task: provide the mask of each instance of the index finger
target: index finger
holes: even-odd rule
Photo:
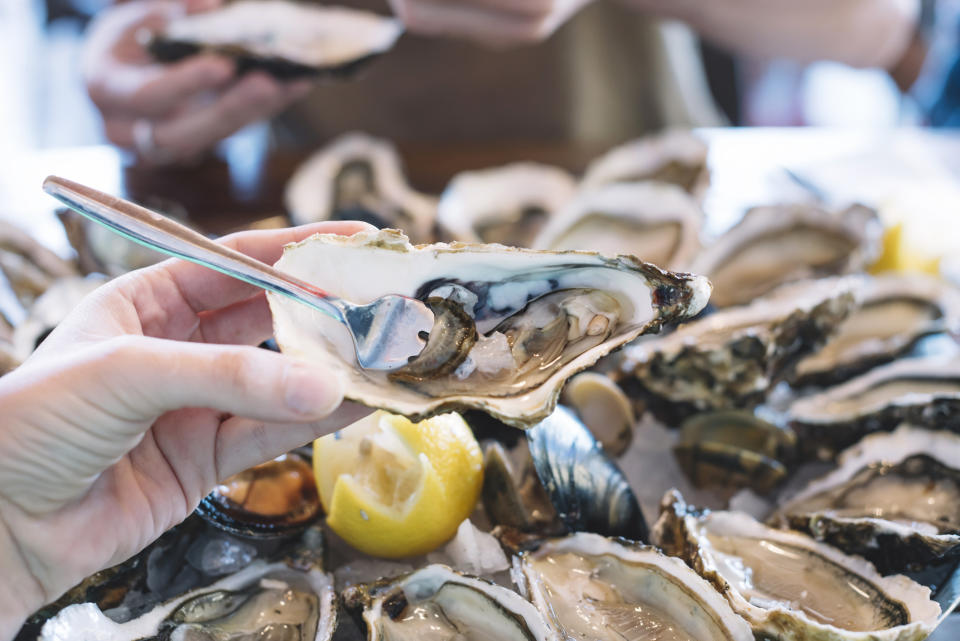
[[[250,297],[261,291],[258,287],[205,267],[187,261],[176,260],[163,263],[158,269],[163,269],[175,284],[187,304],[197,313],[222,308]],[[241,232],[224,237],[221,242],[227,246],[267,264],[272,265],[281,257],[284,245],[302,240],[316,233],[325,233],[348,235],[374,228],[367,223],[350,221],[326,221],[290,228],[275,230]]]

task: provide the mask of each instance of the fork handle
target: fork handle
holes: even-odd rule
[[[283,273],[273,267],[214,241],[191,229],[165,216],[125,200],[60,177],[48,176],[43,183],[43,190],[75,211],[135,242],[166,254],[202,265],[256,286],[306,303],[341,322],[345,322],[345,310],[343,301],[306,282]]]

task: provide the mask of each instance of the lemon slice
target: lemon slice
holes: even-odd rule
[[[869,271],[874,274],[889,272],[918,272],[936,275],[939,271],[939,257],[928,252],[924,252],[916,247],[916,243],[910,241],[905,232],[904,223],[898,222],[891,225],[884,230],[881,254],[875,263],[871,266]]]
[[[483,481],[482,453],[470,429],[459,414],[445,414],[415,424],[403,417],[380,411],[344,429],[314,441],[314,469],[321,501],[327,514],[327,524],[354,548],[373,556],[396,558],[424,554],[438,547],[454,535],[459,525],[474,509]]]

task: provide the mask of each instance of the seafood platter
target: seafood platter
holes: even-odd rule
[[[703,202],[710,188],[707,144],[690,132],[671,131],[613,148],[576,176],[562,168],[526,162],[454,175],[442,195],[420,193],[408,183],[398,153],[390,143],[361,134],[344,135],[306,161],[288,183],[285,201],[291,223],[362,219],[379,228],[350,237],[318,235],[287,248],[277,267],[355,302],[398,292],[427,302],[437,319],[421,355],[391,372],[363,370],[342,327],[306,307],[270,296],[276,336],[269,346],[327,367],[345,378],[347,398],[379,410],[352,427],[223,481],[187,519],[128,561],[93,575],[29,619],[21,639],[396,641],[402,639],[704,641],[921,641],[935,632],[960,597],[960,331],[960,290],[939,275],[872,270],[884,250],[884,229],[877,211],[857,203],[835,211],[813,202],[756,203],[728,232],[707,235]],[[9,320],[10,368],[27,355],[78,297],[104,279],[48,254],[11,231],[0,242],[0,265],[23,312]],[[428,506],[408,534],[387,542],[355,535],[390,511],[358,510],[354,520],[343,506],[361,497],[364,479],[338,461],[351,457],[420,461],[419,476],[380,478],[393,495],[445,498],[453,485],[463,490],[462,513],[441,536],[426,536],[445,515]],[[408,453],[427,434],[454,434],[461,460]],[[73,233],[88,264],[116,264],[117,249]],[[32,270],[12,271],[17,260]]]

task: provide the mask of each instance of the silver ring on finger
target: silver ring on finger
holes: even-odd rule
[[[132,136],[134,148],[138,155],[144,158],[149,158],[155,154],[156,148],[154,137],[153,125],[151,121],[147,119],[141,118],[134,121],[132,128]]]

